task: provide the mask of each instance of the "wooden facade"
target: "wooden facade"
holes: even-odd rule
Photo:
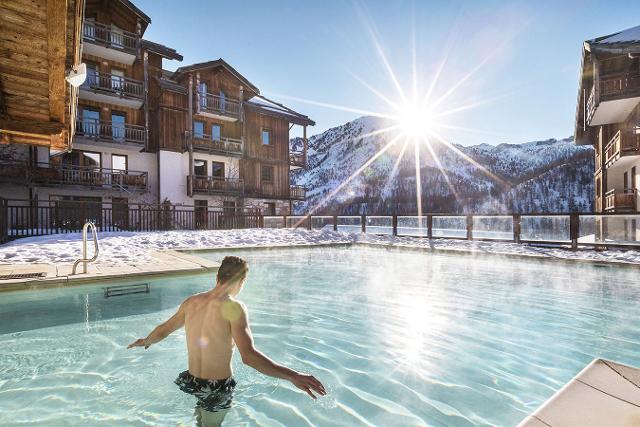
[[[55,150],[65,150],[69,148],[73,134],[77,90],[65,81],[66,73],[80,62],[81,27],[85,0],[48,0],[44,1],[12,0],[0,4],[0,98],[0,142],[48,146]]]
[[[638,187],[640,187],[640,43],[633,34],[639,29],[636,27],[625,31],[583,42],[582,62],[576,111],[575,140],[576,144],[588,144],[594,146],[594,211],[599,212],[638,212]]]

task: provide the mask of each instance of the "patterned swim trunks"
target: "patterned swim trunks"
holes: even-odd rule
[[[194,376],[187,371],[183,371],[174,381],[183,392],[193,395],[197,398],[197,406],[211,412],[214,412],[230,408],[236,383],[232,376],[226,379],[216,380],[201,379]]]

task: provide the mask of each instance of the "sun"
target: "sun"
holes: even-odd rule
[[[399,113],[396,119],[398,127],[405,136],[414,140],[420,140],[425,138],[434,131],[437,126],[437,124],[432,113],[429,109],[417,104],[408,104],[400,109]]]

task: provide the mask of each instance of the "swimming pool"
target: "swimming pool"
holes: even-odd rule
[[[243,366],[234,354],[235,375],[238,382],[235,405],[226,418],[227,425],[320,426],[408,426],[415,425],[454,426],[515,425],[596,356],[640,366],[640,332],[635,321],[640,313],[640,280],[636,269],[463,255],[459,256],[373,248],[353,247],[229,251],[249,259],[251,271],[241,298],[247,305],[257,346],[275,360],[315,375],[327,386],[329,395],[315,402],[285,382],[267,378]],[[212,286],[212,277],[200,275],[150,281],[150,293],[104,298],[103,285],[0,294],[0,426],[29,422],[42,425],[193,425],[193,398],[179,391],[172,381],[187,366],[183,330],[147,351],[124,349],[127,344],[170,316],[184,297]],[[200,255],[220,260],[221,251]]]

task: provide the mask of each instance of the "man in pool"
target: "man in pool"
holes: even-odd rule
[[[158,326],[145,338],[138,339],[127,347],[142,347],[146,349],[162,340],[179,328],[185,326],[188,355],[188,370],[180,373],[175,382],[181,390],[197,397],[197,407],[208,412],[209,418],[215,418],[215,423],[221,423],[227,411],[230,407],[236,383],[232,376],[231,358],[234,341],[240,353],[243,363],[268,376],[287,380],[316,400],[314,392],[320,395],[326,395],[324,387],[314,376],[300,373],[276,363],[255,348],[249,324],[246,306],[234,298],[243,287],[248,271],[248,266],[245,260],[234,256],[227,256],[223,260],[217,273],[216,284],[213,289],[187,298],[172,317]]]

